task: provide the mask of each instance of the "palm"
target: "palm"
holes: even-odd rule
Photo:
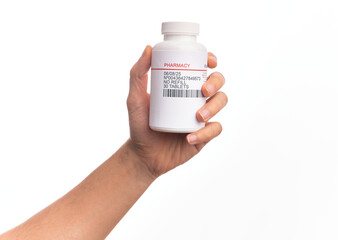
[[[204,144],[192,145],[188,144],[186,140],[186,134],[176,133],[167,133],[154,131],[149,128],[149,94],[143,99],[143,107],[133,112],[129,112],[131,136],[131,139],[139,153],[141,154],[148,167],[155,173],[162,174],[184,163],[200,151]]]

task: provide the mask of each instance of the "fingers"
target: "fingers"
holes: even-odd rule
[[[135,63],[130,72],[130,93],[135,94],[146,94],[147,88],[147,82],[148,78],[147,74],[150,68],[151,64],[151,59],[152,47],[148,45],[147,45],[138,61]]]
[[[209,99],[205,105],[200,109],[197,112],[197,119],[202,122],[206,122],[215,115],[227,104],[228,100],[228,99],[225,93],[221,92],[217,92],[213,97]]]
[[[186,138],[188,143],[191,144],[195,144],[206,143],[208,142],[217,136],[222,132],[222,127],[220,123],[218,122],[208,122],[205,127],[200,129],[194,133],[188,134]]]
[[[209,141],[219,135],[222,131],[222,125],[218,122],[207,122],[211,118],[219,112],[227,103],[228,99],[226,95],[222,92],[218,92],[220,88],[225,84],[225,78],[220,72],[216,72],[211,74],[206,82],[202,87],[202,91],[205,97],[210,97],[207,102],[197,113],[197,119],[202,122],[206,122],[206,126],[203,128],[193,133],[187,135],[186,137],[187,143],[195,145],[200,149]],[[217,65],[217,58],[213,53],[209,52],[208,55],[208,68],[215,68]]]
[[[215,73],[212,73],[202,87],[202,91],[204,95],[204,96],[209,97],[213,96],[224,84],[225,83],[225,79],[223,75],[222,74],[218,72],[213,72]]]
[[[215,68],[217,65],[217,59],[215,55],[213,53],[209,52],[208,55],[208,59],[207,63],[209,68]]]

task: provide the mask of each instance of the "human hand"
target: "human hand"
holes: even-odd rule
[[[127,100],[127,105],[129,114],[130,136],[128,144],[140,161],[141,164],[150,172],[151,176],[155,178],[184,163],[195,155],[212,139],[220,134],[222,130],[222,125],[218,122],[207,122],[225,106],[228,100],[226,95],[222,92],[218,91],[223,85],[225,80],[222,74],[218,72],[212,73],[202,87],[203,94],[208,97],[207,102],[202,108],[197,111],[196,116],[199,121],[206,122],[206,126],[193,133],[188,134],[180,133],[167,133],[154,131],[149,128],[149,115],[150,95],[147,91],[148,74],[151,64],[152,47],[147,46],[142,55],[130,71],[130,88]],[[217,67],[217,59],[212,53],[208,53],[208,67],[213,68]]]

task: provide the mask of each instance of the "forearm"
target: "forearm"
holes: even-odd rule
[[[0,237],[1,240],[22,239],[45,239],[73,239],[94,240],[104,239],[131,207],[150,185],[154,179],[139,162],[136,156],[129,146],[129,142],[127,142],[111,157],[93,172],[82,182],[72,190],[60,199],[28,220],[24,223]]]

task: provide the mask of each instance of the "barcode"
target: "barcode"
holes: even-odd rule
[[[172,97],[189,98],[197,98],[204,97],[201,90],[188,90],[170,89],[163,89],[163,97]]]

